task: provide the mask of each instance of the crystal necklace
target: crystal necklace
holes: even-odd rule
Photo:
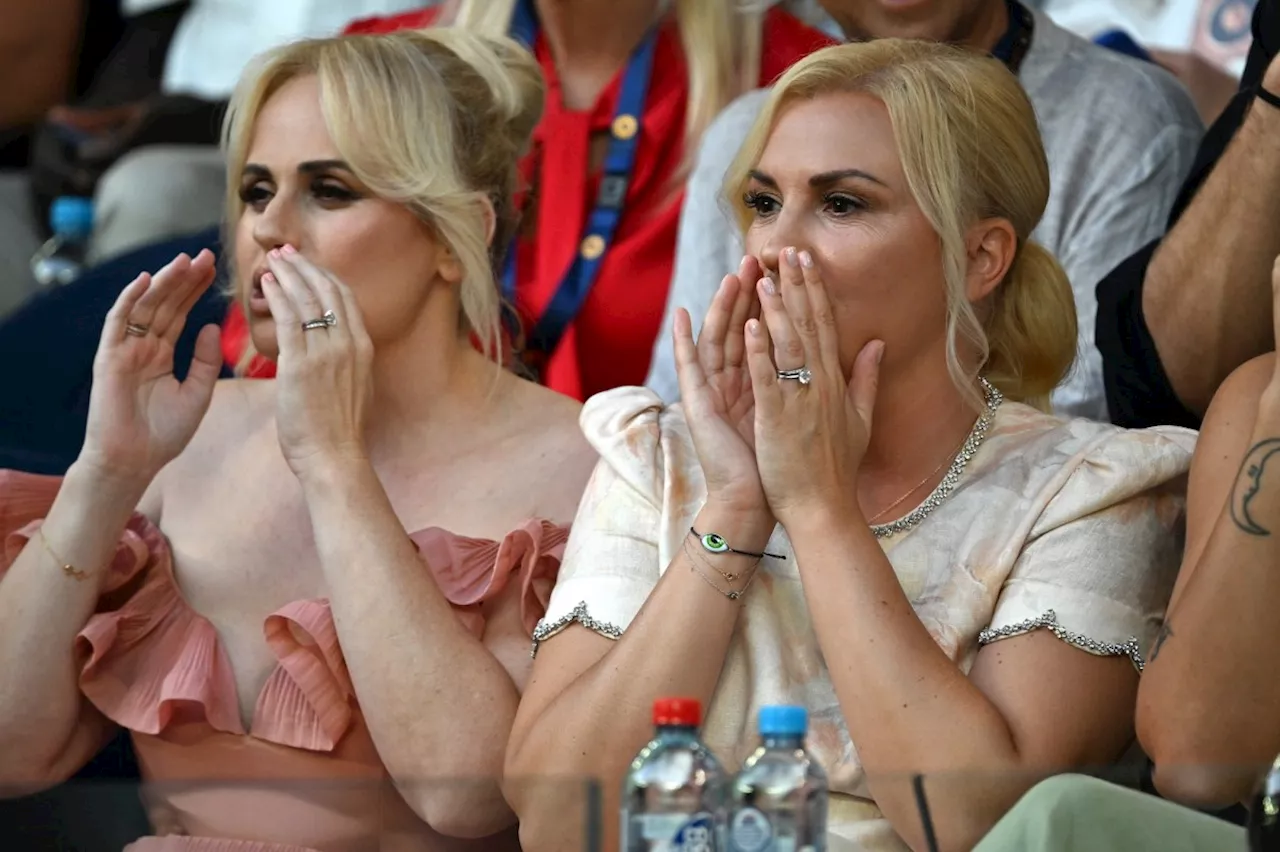
[[[993,421],[997,410],[1003,400],[1003,394],[981,376],[979,380],[983,388],[985,397],[985,409],[975,422],[969,434],[940,483],[920,505],[902,518],[886,524],[870,526],[876,539],[887,538],[915,527],[932,513],[950,494],[958,483],[968,463],[982,444]]]

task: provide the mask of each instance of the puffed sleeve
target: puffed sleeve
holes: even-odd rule
[[[1092,654],[1128,656],[1140,672],[1144,664],[1143,653],[1158,632],[1176,577],[1183,550],[1186,476],[1195,442],[1195,433],[1170,426],[1140,431],[1110,429],[1069,461],[1050,485],[1052,492],[1030,531],[1013,568],[1000,591],[990,624],[979,636],[980,645],[1046,628],[1059,638]]]
[[[579,423],[600,457],[577,513],[546,613],[534,632],[534,648],[575,622],[611,639],[617,639],[628,626],[665,570],[673,544],[682,538],[672,531],[706,495],[701,472],[680,407],[665,407],[657,395],[644,388],[620,388],[595,396],[585,404]]]

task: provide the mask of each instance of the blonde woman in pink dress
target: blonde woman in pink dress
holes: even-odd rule
[[[498,787],[504,745],[527,674],[529,633],[544,610],[571,519],[595,455],[576,430],[577,404],[502,370],[494,247],[512,237],[516,159],[539,115],[542,86],[536,63],[515,42],[443,30],[298,43],[257,61],[237,92],[227,124],[228,230],[235,293],[250,319],[253,344],[280,367],[277,381],[219,381],[218,329],[203,329],[186,379],[174,380],[173,347],[191,305],[213,282],[212,256],[180,257],[154,275],[142,274],[123,291],[102,330],[84,450],[63,480],[0,474],[0,784],[13,793],[47,787],[75,773],[120,725],[132,732],[156,837],[137,841],[137,850],[410,850],[515,848],[514,817]]]

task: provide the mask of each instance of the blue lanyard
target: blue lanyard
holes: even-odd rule
[[[560,282],[542,317],[538,319],[527,339],[527,348],[549,355],[554,351],[567,328],[578,314],[598,276],[605,253],[611,244],[622,216],[626,196],[633,176],[640,133],[640,121],[646,101],[658,33],[655,26],[635,49],[624,72],[599,188],[594,206],[589,215],[575,257]],[[538,24],[530,0],[520,0],[514,12],[509,34],[532,49],[537,35]],[[515,302],[518,237],[509,248],[502,283],[503,296],[510,304]]]

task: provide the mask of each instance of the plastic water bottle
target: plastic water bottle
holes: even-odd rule
[[[94,204],[89,198],[65,196],[55,199],[50,210],[50,225],[54,235],[33,256],[31,266],[34,278],[40,286],[61,285],[69,284],[79,276],[83,268],[88,242],[93,230],[94,218]]]
[[[760,709],[758,723],[762,744],[746,761],[731,785],[728,835],[732,852],[823,852],[827,847],[828,778],[816,759],[805,750],[807,715],[805,708],[797,706],[767,706]]]
[[[683,698],[663,698],[655,702],[652,713],[657,735],[636,756],[624,783],[621,816],[622,852],[724,852],[723,836],[728,777],[715,757],[699,739],[698,730],[701,720],[701,707],[699,701]]]
[[[1277,852],[1280,848],[1280,756],[1268,769],[1250,803],[1247,825],[1248,844],[1250,852]]]

